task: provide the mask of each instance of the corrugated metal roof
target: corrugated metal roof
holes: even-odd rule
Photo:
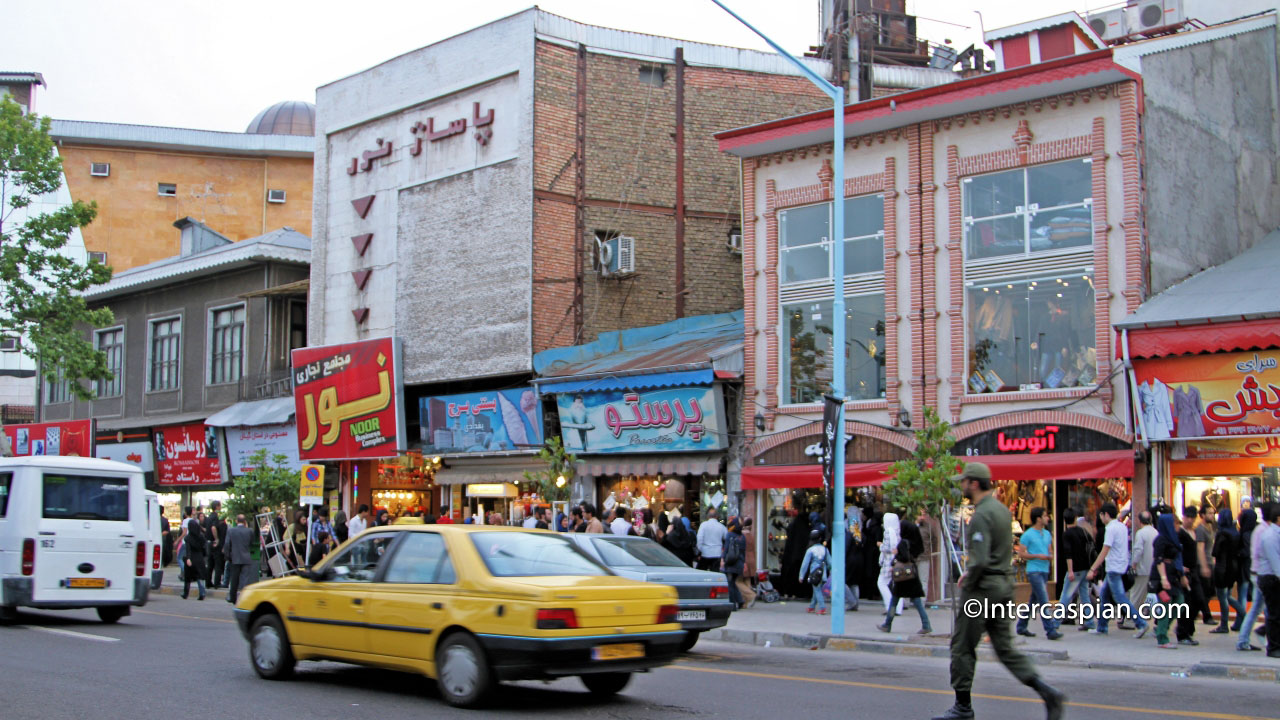
[[[313,136],[239,133],[180,128],[54,119],[51,126],[51,137],[56,141],[65,141],[95,145],[194,151],[210,153],[269,156],[313,157],[316,144]]]
[[[1095,48],[1105,47],[1105,43],[1077,12],[1068,12],[1060,14],[984,32],[984,41],[989,44],[996,40],[1029,33],[1037,30],[1050,28],[1067,24],[1073,24],[1094,43]]]
[[[171,284],[185,278],[205,274],[212,270],[240,264],[264,261],[276,261],[310,265],[311,255],[311,239],[291,228],[281,228],[264,235],[186,256],[175,256],[117,273],[109,282],[92,287],[83,294],[87,299],[93,301],[158,285]]]
[[[539,392],[543,394],[556,393],[571,393],[581,391],[589,391],[598,392],[614,390],[629,390],[696,385],[710,385],[717,376],[711,368],[704,369],[646,374],[642,375],[612,376],[552,381],[548,380],[538,383]]]
[[[254,401],[238,402],[208,417],[205,421],[206,425],[220,427],[232,427],[283,424],[288,422],[295,414],[295,400],[291,397]]]
[[[1272,232],[1256,245],[1221,265],[1203,271],[1147,300],[1134,312],[1113,325],[1118,329],[1126,329],[1232,321],[1272,317],[1280,317],[1280,298],[1266,291],[1280,274],[1280,230]]]
[[[655,326],[603,333],[596,342],[584,345],[549,350],[534,354],[534,372],[544,378],[597,377],[646,374],[660,372],[706,368],[741,372],[744,340],[743,310],[730,313],[690,317]]]
[[[0,82],[14,82],[33,83],[48,87],[41,73],[35,72],[7,71],[0,71]]]

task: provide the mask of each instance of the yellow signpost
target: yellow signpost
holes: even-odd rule
[[[322,505],[324,499],[323,495],[324,485],[324,467],[320,465],[304,464],[301,469],[300,504],[305,505]]]

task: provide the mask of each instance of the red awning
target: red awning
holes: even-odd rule
[[[1204,323],[1185,326],[1129,329],[1130,354],[1132,358],[1148,358],[1208,352],[1227,352],[1269,348],[1280,346],[1280,319],[1258,319],[1245,321],[1214,323]],[[1118,357],[1123,349],[1119,339],[1116,344]]]
[[[1027,455],[971,456],[960,458],[966,462],[982,462],[990,466],[994,480],[1096,479],[1134,476],[1134,456],[1132,450],[1100,451]],[[791,465],[787,466],[756,466],[744,468],[741,475],[743,489],[798,488],[818,488],[822,486],[821,465]],[[845,467],[845,486],[852,487],[879,485],[886,479],[890,463],[854,463]]]

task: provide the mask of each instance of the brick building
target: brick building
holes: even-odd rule
[[[1066,507],[1082,507],[1090,521],[1103,501],[1142,505],[1161,495],[1141,453],[1135,461],[1126,383],[1111,324],[1200,264],[1256,242],[1277,225],[1274,187],[1276,24],[1274,13],[1108,48],[1077,15],[1071,13],[987,33],[987,41],[1035,54],[999,57],[1002,71],[848,106],[845,113],[845,178],[832,178],[829,113],[809,113],[717,134],[722,149],[742,159],[746,328],[744,425],[758,430],[743,474],[744,510],[769,527],[790,522],[786,511],[824,506],[817,455],[822,395],[831,380],[831,329],[830,204],[838,188],[846,209],[847,500],[874,503],[888,463],[908,456],[926,406],[954,424],[955,453],[988,462],[1012,511],[1025,524],[1033,504],[1048,507],[1059,527]],[[1195,163],[1214,177],[1250,177],[1257,194],[1226,182],[1193,192],[1184,172]],[[1214,217],[1230,219],[1230,238],[1200,230]],[[761,532],[763,565],[779,568],[782,548],[765,547]],[[1204,131],[1238,140],[1226,151]],[[1267,108],[1243,115],[1240,107]]]

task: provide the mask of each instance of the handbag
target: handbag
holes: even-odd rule
[[[909,563],[896,560],[891,568],[892,578],[893,582],[901,582],[916,579],[918,576],[918,569],[914,562]]]

